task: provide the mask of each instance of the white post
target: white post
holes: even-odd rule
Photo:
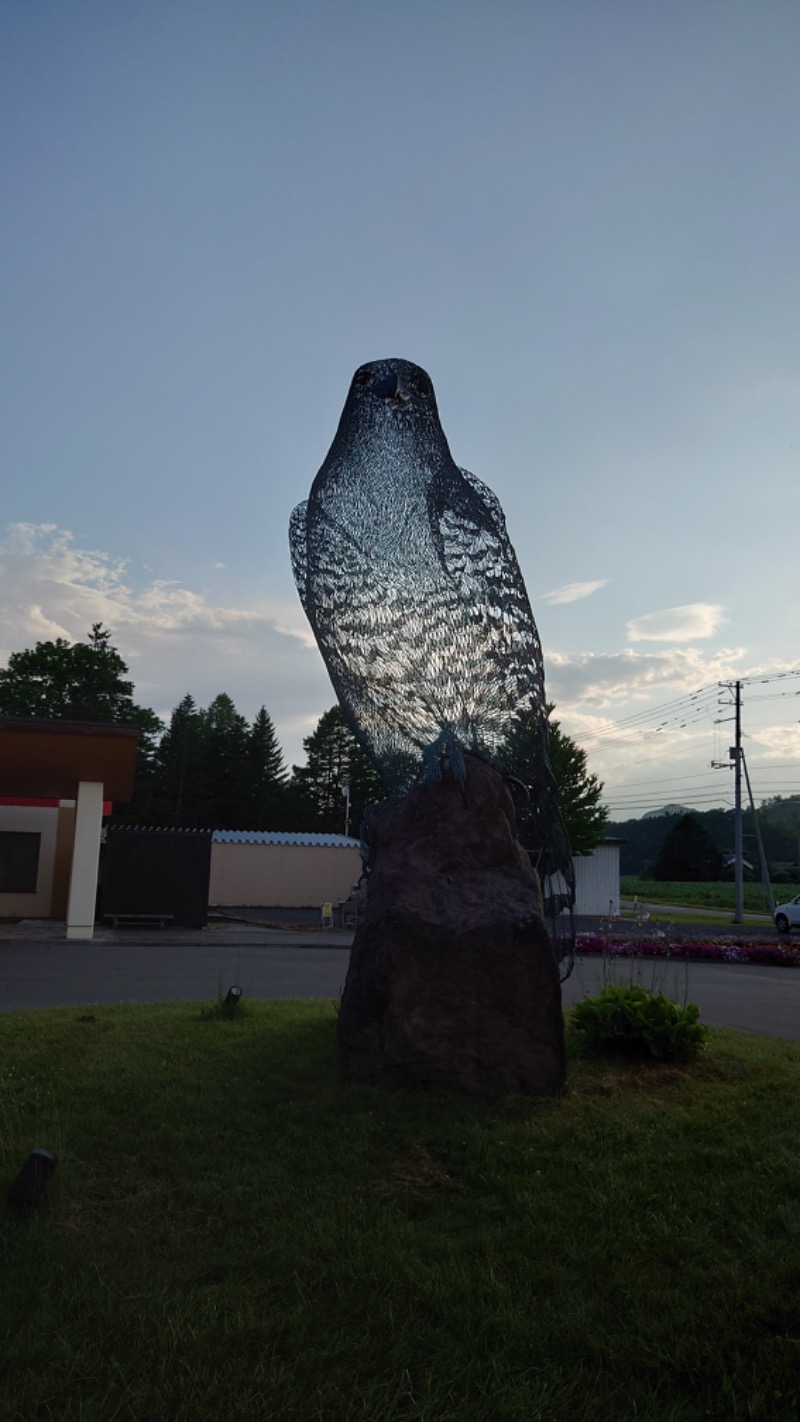
[[[103,802],[103,782],[81,781],[78,788],[76,807],[73,852],[68,903],[66,938],[89,940],[93,937],[98,874]]]

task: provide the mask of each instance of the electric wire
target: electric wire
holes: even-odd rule
[[[692,711],[707,711],[716,699],[718,689],[713,686],[630,716],[573,737],[579,743],[584,744],[644,728],[651,722],[657,721],[659,717],[665,717],[660,724],[665,725],[681,719]]]
[[[800,678],[800,668],[784,672],[739,678],[699,688],[695,691],[626,717],[602,727],[571,737],[579,744],[584,746],[645,728],[665,713],[669,713],[661,723],[663,727],[674,723],[676,719],[682,719],[681,708],[689,708],[694,703],[699,703],[691,708],[698,711],[709,709],[714,698],[718,702],[720,691],[732,690],[737,679],[741,685],[765,685],[777,681]],[[778,693],[762,697],[748,697],[747,705],[757,701],[800,695],[800,691]]]

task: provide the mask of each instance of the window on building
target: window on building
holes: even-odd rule
[[[36,893],[41,836],[40,833],[0,831],[0,893]]]

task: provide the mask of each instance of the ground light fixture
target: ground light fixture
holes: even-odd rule
[[[228,991],[224,1001],[226,1007],[231,1008],[238,1006],[239,1002],[243,995],[243,990],[237,985],[232,985]]]
[[[20,1212],[25,1212],[35,1209],[41,1202],[48,1182],[57,1167],[57,1157],[49,1151],[37,1146],[27,1158],[19,1174],[8,1191],[7,1201],[10,1206]]]

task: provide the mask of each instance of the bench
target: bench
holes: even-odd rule
[[[120,923],[127,924],[139,923],[157,925],[162,928],[174,919],[174,914],[144,913],[105,913],[104,918],[111,921],[114,928],[118,927]]]

